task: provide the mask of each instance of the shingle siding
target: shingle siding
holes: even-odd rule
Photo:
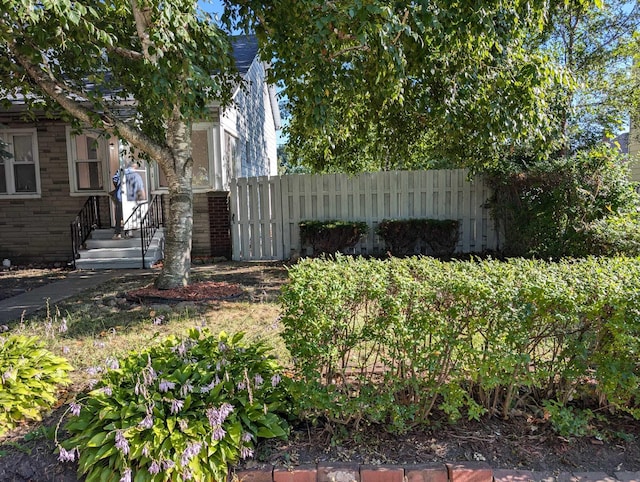
[[[246,79],[248,89],[239,91],[235,98],[239,114],[237,122],[238,141],[241,161],[241,166],[238,174],[242,177],[264,176],[277,173],[271,169],[277,156],[275,125],[271,108],[268,89],[264,79],[266,75],[263,63],[256,59],[247,72]]]

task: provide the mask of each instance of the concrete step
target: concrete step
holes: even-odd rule
[[[93,258],[83,259],[81,258],[76,260],[76,268],[86,270],[117,269],[138,269],[142,268],[142,257],[131,257],[129,258]],[[157,260],[153,260],[145,257],[145,264],[144,268],[149,268],[157,262]]]
[[[79,252],[80,258],[128,258],[137,256],[141,256],[141,248],[138,243],[138,246],[116,247],[98,247],[86,249]]]
[[[85,249],[80,250],[79,257],[76,261],[76,269],[121,269],[142,268],[141,241],[138,232],[132,232],[134,237],[127,239],[112,240],[113,231],[109,229],[95,230],[85,244]],[[151,242],[144,259],[144,267],[149,268],[164,257],[164,229],[158,229]]]
[[[132,238],[115,240],[111,239],[88,239],[85,243],[85,247],[87,250],[102,249],[112,249],[117,250],[134,248],[141,249],[141,239],[139,238]],[[150,248],[156,246],[160,243],[160,238],[155,235],[150,244]]]
[[[112,240],[114,233],[113,227],[108,229],[97,229],[91,232],[90,240]],[[127,235],[132,238],[139,239],[140,237],[140,230],[132,230],[127,232]]]

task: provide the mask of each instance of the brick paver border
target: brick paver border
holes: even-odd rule
[[[565,472],[557,473],[516,470],[492,469],[488,464],[480,462],[454,462],[439,464],[392,465],[362,465],[355,463],[323,463],[288,468],[268,466],[259,468],[238,470],[231,475],[230,481],[235,482],[640,482],[640,472],[619,472],[612,474],[600,472]]]

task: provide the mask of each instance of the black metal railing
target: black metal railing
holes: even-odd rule
[[[145,268],[145,256],[150,246],[154,236],[159,227],[163,225],[163,216],[162,197],[155,194],[149,202],[140,204],[136,207],[124,224],[125,231],[136,229],[140,229],[142,260],[142,268]]]
[[[79,257],[79,251],[89,237],[93,230],[101,227],[99,199],[97,196],[90,196],[87,200],[80,211],[70,225],[71,229],[72,251],[73,268],[76,268],[76,261]]]

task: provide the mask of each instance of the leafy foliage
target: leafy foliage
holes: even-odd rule
[[[302,156],[306,164],[318,170],[339,170],[351,172],[375,169],[409,168],[410,153],[417,142],[431,145],[432,159],[445,158],[458,163],[463,155],[478,166],[492,163],[502,151],[527,140],[541,150],[549,150],[549,127],[556,124],[547,94],[555,84],[568,82],[569,78],[561,75],[545,53],[527,47],[530,39],[541,32],[555,2],[524,3],[513,1],[494,3],[467,1],[404,2],[351,0],[340,2],[290,0],[268,3],[251,0],[225,1],[229,18],[255,30],[263,45],[263,59],[273,62],[272,79],[282,82],[292,117],[288,133],[295,157]]]
[[[636,212],[631,212],[618,215],[613,215],[595,221],[586,227],[587,234],[594,246],[600,253],[608,255],[618,255],[622,254],[632,256],[640,256],[640,215]]]
[[[559,63],[577,82],[565,85],[556,92],[556,101],[554,107],[558,112],[557,119],[562,123],[558,129],[563,136],[564,155],[590,149],[601,143],[603,139],[611,138],[627,124],[632,106],[637,103],[638,75],[630,69],[633,56],[638,50],[640,40],[637,35],[640,24],[640,5],[636,2],[625,0],[611,0],[599,5],[595,2],[589,4],[561,3],[554,12],[540,47]]]
[[[543,404],[544,405],[545,415],[549,420],[553,428],[560,436],[567,437],[581,437],[589,434],[590,430],[589,425],[593,417],[593,412],[587,409],[583,410],[577,409],[571,406],[565,406],[554,400],[545,400]]]
[[[330,221],[303,221],[299,223],[300,233],[300,237],[302,246],[309,245],[312,247],[313,255],[332,254],[343,251],[348,248],[353,247],[368,231],[368,225],[364,222],[356,222],[332,220]]]
[[[447,256],[453,254],[457,245],[459,234],[459,222],[454,220],[420,219],[412,219],[408,220],[384,220],[377,225],[376,233],[384,239],[387,249],[395,256],[405,256],[419,254],[431,254],[437,256]]]
[[[605,238],[613,234],[613,228],[604,231],[608,218],[634,212],[640,203],[633,183],[629,181],[627,161],[616,149],[602,145],[589,151],[582,151],[569,158],[562,158],[505,173],[501,171],[488,179],[495,191],[491,203],[494,218],[505,234],[504,250],[507,255],[516,256],[520,255],[544,257],[580,256],[591,254],[604,254],[614,251],[621,251],[625,244],[620,237],[615,247]]]
[[[27,337],[19,335],[0,336],[0,436],[6,431],[15,427],[17,423],[25,419],[40,420],[40,412],[53,406],[57,400],[55,395],[59,387],[70,382],[68,372],[73,369],[66,360],[54,355],[43,347],[36,337]]]
[[[127,479],[138,481],[183,480],[226,480],[228,464],[252,456],[257,438],[286,437],[288,426],[282,415],[287,411],[287,384],[276,361],[268,355],[268,348],[260,343],[245,344],[242,333],[230,337],[222,332],[218,338],[194,329],[186,339],[169,338],[160,345],[131,355],[112,366],[86,398],[70,405],[72,416],[65,427],[72,435],[60,447],[60,459],[72,460],[79,455],[79,472],[87,476],[86,481]]]
[[[367,260],[337,257],[335,262],[315,259],[303,261],[290,269],[290,283],[283,288],[283,336],[295,362],[297,377],[291,386],[300,415],[313,419],[320,417],[339,424],[381,423],[387,430],[402,431],[414,425],[430,423],[437,412],[452,420],[465,416],[476,419],[486,414],[508,417],[513,409],[534,410],[546,400],[553,400],[559,408],[570,406],[570,401],[606,406],[611,410],[623,410],[640,418],[640,364],[640,331],[636,321],[640,311],[640,263],[639,259],[609,258],[557,263],[518,259],[507,262],[483,261],[445,263],[432,258]]]

